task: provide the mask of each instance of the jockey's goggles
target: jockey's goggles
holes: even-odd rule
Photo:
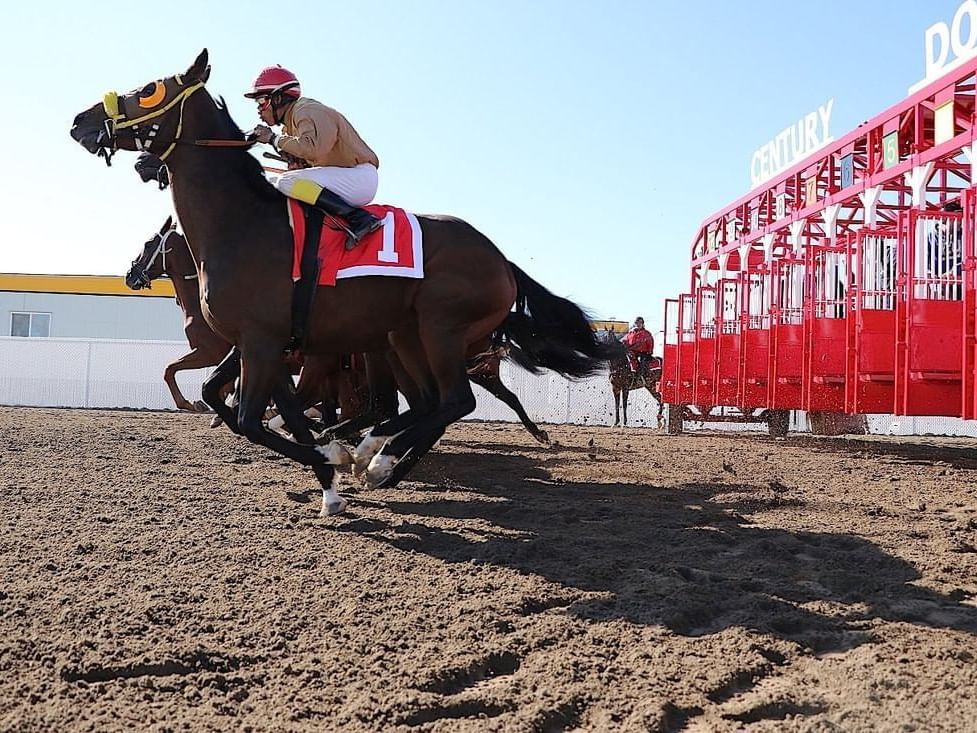
[[[271,103],[271,99],[270,95],[263,95],[255,97],[255,101],[257,105],[259,111],[264,111],[270,107]]]

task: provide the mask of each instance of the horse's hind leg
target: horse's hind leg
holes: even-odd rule
[[[420,342],[410,337],[394,344],[398,355],[420,389],[425,400],[431,399],[428,395],[436,390],[438,401],[436,407],[427,414],[418,416],[407,429],[387,442],[369,464],[367,475],[368,485],[375,487],[393,487],[443,434],[448,425],[473,411],[476,406],[466,368],[464,338],[459,334],[444,330],[422,329]],[[429,371],[423,368],[430,363]]]
[[[514,393],[505,386],[497,372],[485,374],[469,375],[469,380],[480,386],[510,407],[517,415],[528,432],[540,443],[549,444],[549,439],[547,433],[539,428],[529,417],[518,398]]]
[[[433,412],[437,404],[437,388],[429,369],[416,330],[407,328],[403,331],[391,333],[390,340],[394,350],[389,356],[389,364],[397,384],[407,399],[409,410],[381,422],[370,430],[353,452],[356,463],[353,474],[361,473],[390,440],[413,425],[421,418]]]
[[[622,401],[623,421],[623,425],[626,427],[628,423],[627,408],[628,404],[629,390],[626,386],[622,390]]]

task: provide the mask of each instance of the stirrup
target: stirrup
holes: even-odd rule
[[[385,221],[371,215],[373,221],[370,226],[358,234],[350,228],[345,228],[348,235],[344,244],[346,251],[352,250],[365,237],[381,228]]]

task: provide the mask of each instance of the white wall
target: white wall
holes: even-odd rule
[[[174,409],[169,393],[161,378],[165,365],[188,351],[185,341],[135,341],[98,339],[24,338],[0,337],[0,404],[8,405],[154,409]],[[613,399],[606,375],[572,383],[554,374],[533,376],[507,362],[502,364],[503,380],[519,398],[532,419],[540,423],[609,425],[613,423]],[[868,416],[871,433],[903,435],[919,434],[977,436],[977,422],[943,417],[899,417],[876,415]],[[508,407],[476,386],[477,407],[469,419],[512,421],[518,419]],[[646,391],[631,392],[629,403],[629,425],[654,427],[657,405]],[[212,370],[181,371],[177,379],[187,399],[199,399],[201,385]],[[764,425],[712,424],[701,425],[709,429],[766,430]],[[795,414],[791,429],[807,430],[803,412]],[[700,425],[689,423],[687,429],[694,429]]]
[[[184,339],[182,311],[173,297],[145,297],[118,295],[110,295],[10,292],[0,292],[0,336],[10,335],[10,312],[42,312],[51,314],[50,336],[64,338],[94,338],[164,340],[180,340]]]
[[[184,341],[133,341],[100,339],[24,338],[0,337],[0,404],[9,405],[173,409],[173,404],[162,378],[164,366],[187,351],[189,346]],[[590,424],[611,424],[613,420],[613,399],[607,377],[601,376],[573,383],[555,375],[533,376],[507,363],[502,364],[502,379],[518,396],[532,419],[540,422]],[[514,413],[505,405],[479,388],[475,387],[478,406],[471,419],[516,421]],[[629,402],[629,424],[638,426],[655,424],[656,404],[646,391],[631,394]],[[177,378],[185,397],[191,400],[199,399],[201,386],[211,370],[181,371]]]

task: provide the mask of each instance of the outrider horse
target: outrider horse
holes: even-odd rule
[[[507,260],[487,238],[463,220],[444,216],[418,216],[424,243],[424,278],[364,277],[339,280],[334,287],[318,287],[304,347],[307,354],[337,354],[378,350],[390,345],[403,369],[397,382],[409,385],[415,399],[410,410],[373,428],[351,455],[341,444],[315,445],[281,357],[292,334],[292,236],[284,198],[266,179],[257,160],[243,147],[202,147],[194,144],[202,139],[244,141],[244,135],[228,114],[203,88],[210,71],[205,49],[185,72],[150,83],[127,94],[108,93],[101,102],[75,116],[70,135],[88,151],[110,160],[116,150],[147,150],[165,159],[171,171],[174,205],[197,264],[204,318],[222,337],[238,346],[208,380],[205,397],[231,429],[314,470],[323,490],[323,514],[343,512],[347,502],[336,492],[334,465],[355,461],[365,466],[368,485],[393,487],[441,436],[448,425],[474,410],[475,402],[464,363],[469,348],[501,329],[520,363],[531,368],[549,368],[571,377],[597,373],[617,351],[597,341],[583,312],[574,303],[554,295]],[[227,372],[237,368],[240,359],[241,401],[236,415],[217,398],[216,386],[227,382]],[[296,441],[269,431],[261,422],[265,407],[273,397]]]
[[[664,407],[662,396],[658,388],[662,375],[662,367],[661,360],[657,357],[650,357],[644,364],[639,372],[633,372],[627,355],[610,361],[610,380],[615,402],[615,426],[621,425],[621,412],[623,407],[623,425],[627,426],[628,420],[627,411],[629,391],[646,388],[658,403],[657,422],[657,427],[662,427]]]
[[[185,238],[178,232],[170,216],[158,233],[145,242],[125,277],[126,285],[134,290],[151,287],[152,282],[165,274],[173,282],[177,301],[184,313],[185,329],[192,351],[166,367],[164,377],[178,408],[195,410],[196,406],[184,399],[174,378],[177,371],[215,366],[227,355],[231,346],[205,323],[201,314],[196,267]],[[376,384],[368,384],[365,359],[363,354],[349,355],[341,359],[334,356],[304,358],[300,355],[289,364],[301,369],[295,393],[303,407],[320,406],[325,428],[364,415],[362,422],[367,428],[398,413],[396,383],[383,353],[371,355],[370,364]],[[469,360],[467,371],[470,379],[514,410],[529,433],[539,442],[549,444],[548,434],[531,420],[515,394],[505,386],[500,377],[500,363],[506,352],[505,347],[492,347]]]

